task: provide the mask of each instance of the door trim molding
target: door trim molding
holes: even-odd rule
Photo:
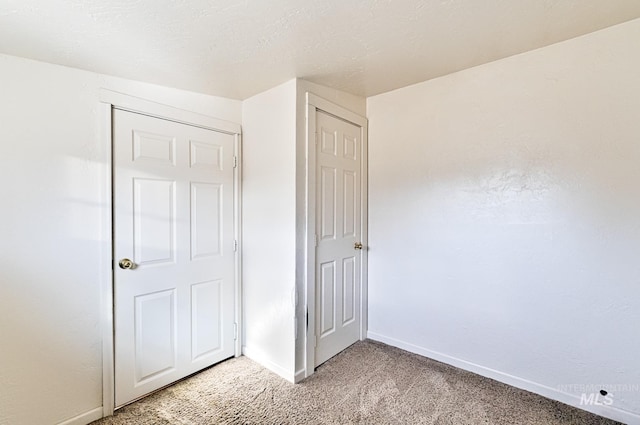
[[[101,202],[101,223],[100,294],[102,341],[102,381],[103,393],[102,417],[113,415],[115,408],[114,321],[113,308],[113,267],[114,263],[113,252],[113,133],[113,110],[117,109],[197,127],[235,135],[234,155],[238,158],[234,173],[234,238],[239,243],[235,255],[235,314],[234,319],[237,325],[237,338],[234,343],[235,357],[241,356],[242,327],[241,296],[241,235],[242,231],[241,214],[242,202],[241,191],[242,137],[240,124],[227,121],[105,89],[100,89],[99,102],[100,137],[102,150],[101,154],[105,161],[102,165],[100,198]]]
[[[315,136],[316,132],[316,111],[322,111],[360,127],[362,144],[361,175],[361,226],[362,242],[365,247],[362,251],[361,266],[360,309],[361,313],[360,322],[360,339],[364,340],[367,334],[368,300],[367,252],[368,242],[368,207],[368,187],[367,183],[368,173],[368,122],[366,118],[316,95],[307,91],[306,96],[306,200],[305,247],[304,263],[305,271],[304,279],[305,295],[305,302],[307,314],[307,327],[305,335],[305,363],[304,378],[313,375],[315,368],[315,297],[316,278],[315,274],[316,252],[315,240],[316,224],[316,171],[317,165]]]
[[[114,358],[114,329],[113,306],[113,247],[112,190],[112,104],[103,102],[100,104],[101,144],[103,151],[102,155],[106,162],[102,165],[101,195],[100,193],[102,222],[101,231],[101,242],[102,246],[100,264],[101,287],[100,295],[102,338],[102,355],[103,417],[113,415],[115,404],[114,381],[115,377]]]
[[[137,97],[106,89],[101,89],[99,93],[100,102],[110,104],[114,108],[188,125],[223,132],[230,134],[241,134],[241,125],[236,123],[178,108]]]

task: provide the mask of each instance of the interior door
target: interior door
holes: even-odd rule
[[[359,340],[361,316],[360,306],[362,246],[361,203],[362,191],[361,187],[362,149],[361,128],[353,124],[318,110],[316,118],[317,140],[317,172],[316,233],[317,237],[316,260],[316,342],[315,365],[319,365]]]
[[[235,277],[234,204],[234,152],[236,136],[115,109],[113,114],[114,180],[114,251],[115,405],[119,407],[197,371],[234,355],[234,299]]]

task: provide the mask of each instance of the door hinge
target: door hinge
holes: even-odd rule
[[[237,340],[238,336],[238,327],[237,323],[234,323],[234,338],[232,339]]]
[[[317,335],[314,335],[314,347],[317,347]]]
[[[317,146],[319,137],[318,133],[315,133],[315,143]]]
[[[316,246],[317,248],[318,244],[318,238],[317,234],[314,234],[314,246]]]
[[[306,313],[306,330],[308,333],[309,325],[309,313],[307,308]]]
[[[235,156],[233,158],[233,168],[237,168],[238,164],[238,158],[239,157]]]
[[[234,252],[237,252],[238,248],[238,241],[236,240],[234,240],[233,249]]]

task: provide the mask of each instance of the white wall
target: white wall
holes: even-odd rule
[[[239,101],[217,98],[112,78],[78,70],[0,55],[0,180],[0,304],[0,425],[55,424],[77,416],[77,423],[85,423],[100,416],[102,403],[102,348],[100,320],[100,267],[101,249],[107,241],[102,234],[102,210],[109,207],[102,197],[108,147],[101,144],[98,111],[100,87],[104,87],[240,123],[242,105]]]
[[[640,424],[640,409],[640,340],[637,333],[640,320],[640,49],[640,19],[572,40],[368,99],[370,176],[369,336],[576,405],[585,385],[636,385],[630,390],[612,388],[613,407],[582,407],[612,417]]]
[[[307,81],[299,78],[297,82],[296,105],[296,232],[297,236],[296,247],[296,324],[295,360],[296,380],[304,379],[305,361],[306,310],[305,253],[306,221],[306,190],[307,136],[306,113],[307,108],[306,93],[312,93],[362,116],[366,116],[366,102],[364,98]]]
[[[243,123],[243,274],[244,354],[291,381],[294,380],[295,263],[296,217],[296,80],[294,79],[242,102]]]

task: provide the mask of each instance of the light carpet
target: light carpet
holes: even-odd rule
[[[114,416],[97,421],[94,425],[126,425],[274,424],[481,424],[600,425],[617,423],[569,406],[427,358],[376,342],[368,340],[357,343],[319,367],[314,375],[297,385],[288,382],[245,357],[228,360],[117,411]]]

